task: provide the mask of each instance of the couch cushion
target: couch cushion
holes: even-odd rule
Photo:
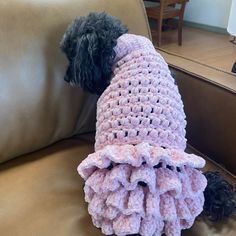
[[[26,0],[22,1],[16,0],[9,0],[5,1],[0,1],[0,36],[1,40],[0,49],[0,108],[1,106],[0,125],[1,129],[0,136],[0,163],[13,157],[38,149],[63,138],[73,135],[75,133],[81,133],[94,129],[95,119],[95,111],[96,97],[84,94],[78,89],[71,87],[63,81],[64,74],[67,66],[67,61],[64,55],[59,51],[59,43],[69,23],[78,15],[85,15],[92,11],[105,11],[120,18],[125,25],[129,26],[131,32],[150,37],[148,25],[142,0],[132,0],[55,0],[51,1],[41,0]]]
[[[93,151],[93,143],[86,141],[74,139],[60,142],[52,146],[32,154],[8,162],[0,165],[0,229],[1,235],[8,236],[20,236],[37,235],[50,236],[54,235],[61,236],[102,236],[101,232],[92,225],[90,217],[87,212],[87,207],[84,201],[83,186],[83,181],[79,176],[76,171],[77,166],[87,155]],[[228,223],[223,225],[215,224],[211,227],[202,221],[197,221],[192,229],[182,233],[186,236],[217,236],[222,235],[227,236],[231,236],[235,235],[236,225],[235,221],[231,220]],[[208,163],[207,168],[210,169],[215,168],[213,164]]]

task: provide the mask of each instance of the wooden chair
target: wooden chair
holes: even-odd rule
[[[160,4],[156,6],[154,6],[146,7],[147,15],[148,17],[153,19],[158,20],[157,35],[157,46],[160,47],[161,45],[161,38],[162,30],[163,20],[172,18],[177,17],[179,18],[178,25],[178,43],[181,47],[182,43],[182,33],[183,19],[186,3],[189,0],[149,0],[144,2],[159,2]],[[180,4],[180,8],[176,8],[176,4]]]

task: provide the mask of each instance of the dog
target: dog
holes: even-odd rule
[[[145,37],[128,33],[128,29],[117,18],[104,13],[91,13],[87,16],[76,18],[69,26],[64,35],[60,45],[61,50],[66,54],[69,62],[65,77],[65,81],[88,92],[100,95],[97,105],[97,114],[95,151],[82,161],[78,168],[78,172],[85,181],[84,191],[89,213],[92,217],[93,224],[107,235],[115,234],[119,236],[137,234],[144,236],[161,235],[181,235],[181,230],[192,226],[196,217],[201,213],[204,207],[204,192],[207,186],[207,182],[213,175],[205,175],[197,169],[204,167],[205,163],[204,159],[193,154],[188,154],[184,151],[186,147],[185,129],[186,123],[182,100],[176,84],[165,61],[155,49],[151,41]],[[216,212],[212,211],[214,202],[207,201],[207,213],[220,218],[224,217],[226,204],[224,203]],[[223,181],[213,182],[211,189],[216,189]],[[227,189],[233,190],[224,184]],[[233,206],[233,202],[228,209]]]

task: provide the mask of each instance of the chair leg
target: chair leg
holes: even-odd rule
[[[183,19],[179,19],[178,26],[178,45],[181,46],[182,44],[182,31],[183,23]]]
[[[157,37],[157,46],[160,47],[161,45],[161,41],[162,27],[162,20],[159,19],[158,22]]]
[[[183,22],[184,14],[186,3],[188,1],[184,1],[181,5],[179,20],[178,27],[178,43],[180,47],[182,44],[182,32]]]

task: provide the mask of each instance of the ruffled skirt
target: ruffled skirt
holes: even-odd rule
[[[143,236],[158,236],[164,233],[168,236],[180,236],[182,229],[190,228],[193,224],[196,216],[200,214],[203,208],[204,200],[203,192],[207,183],[206,179],[202,173],[195,168],[202,168],[205,164],[204,159],[192,154],[188,154],[183,151],[152,146],[146,143],[142,143],[135,146],[131,145],[110,145],[101,150],[89,155],[78,167],[78,172],[85,181],[84,191],[89,213],[92,217],[93,224],[102,230],[105,235],[110,235],[115,234],[119,236],[123,236],[131,234],[139,234]]]

